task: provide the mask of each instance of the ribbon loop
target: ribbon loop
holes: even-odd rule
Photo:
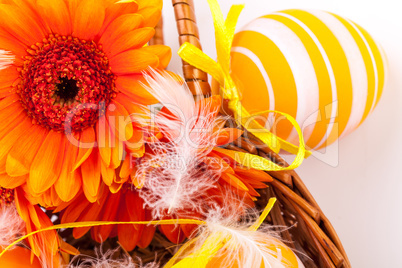
[[[296,155],[296,160],[290,165],[293,169],[301,164],[305,156],[309,156],[311,152],[306,152],[302,132],[294,118],[287,114],[275,111],[273,111],[286,117],[293,125],[296,129],[299,135],[299,147],[296,146],[276,136],[254,119],[241,104],[239,93],[237,88],[231,76],[230,65],[231,58],[230,56],[232,43],[237,22],[244,5],[234,5],[231,8],[225,21],[217,0],[208,0],[214,23],[216,40],[217,62],[213,61],[212,59],[199,49],[194,49],[190,44],[184,44],[180,49],[178,53],[183,60],[211,75],[220,84],[223,97],[229,101],[229,108],[233,111],[236,121],[246,129],[253,134],[277,153],[282,149]]]

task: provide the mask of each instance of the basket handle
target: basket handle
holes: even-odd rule
[[[172,0],[173,5],[176,19],[180,45],[184,44],[186,42],[190,43],[201,49],[202,49],[199,37],[198,27],[197,26],[193,0]],[[199,87],[203,95],[207,95],[211,94],[211,90],[210,86],[208,82],[208,75],[204,72],[192,66],[186,62],[182,60],[183,66],[183,74],[186,81],[193,95],[196,95],[196,88]]]

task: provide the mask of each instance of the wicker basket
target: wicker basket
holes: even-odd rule
[[[296,250],[299,257],[304,264],[306,268],[315,267],[351,267],[343,246],[334,229],[298,175],[293,171],[281,171],[279,172],[268,172],[273,178],[269,188],[260,191],[261,197],[257,203],[257,207],[263,208],[270,197],[276,197],[277,201],[266,221],[270,224],[280,227],[278,231],[287,245]],[[130,253],[124,252],[121,248],[115,251],[112,258],[119,258],[128,254],[136,261],[143,264],[155,261],[161,265],[167,262],[181,246],[172,243],[157,231],[153,240],[149,247],[145,249],[138,248]],[[201,49],[197,24],[195,16],[193,0],[172,0],[176,18],[180,44],[187,42],[191,43]],[[242,137],[230,145],[228,149],[246,152],[268,158],[278,164],[285,166],[289,165],[283,159],[251,134],[247,133],[248,140]],[[211,91],[207,74],[183,61],[183,71],[184,77],[190,89],[195,93],[198,86],[204,95],[209,95]],[[99,246],[91,239],[89,234],[77,240],[72,237],[71,230],[67,229],[59,233],[72,245],[79,248],[83,255],[96,256],[93,248]],[[156,33],[150,44],[163,44],[163,21],[161,20],[156,28]],[[115,238],[106,240],[102,245],[103,251],[119,248],[118,242]]]
[[[269,188],[261,191],[261,198],[258,202],[262,207],[270,197],[276,197],[278,201],[267,219],[268,223],[282,227],[280,232],[284,240],[292,248],[298,250],[300,258],[306,267],[351,267],[345,251],[334,229],[296,172],[292,171],[281,171],[279,172],[268,172],[274,179]],[[179,34],[180,45],[185,42],[189,42],[201,49],[193,0],[172,0]],[[256,154],[270,159],[275,162],[284,166],[288,165],[282,158],[256,138],[242,138],[230,145],[229,149]],[[194,94],[196,85],[202,90],[203,94],[210,94],[210,87],[207,74],[183,61],[183,75],[190,89]],[[152,42],[156,44],[163,44],[162,20],[157,27],[155,36]],[[247,137],[252,136],[248,133]],[[282,228],[285,226],[290,228]]]

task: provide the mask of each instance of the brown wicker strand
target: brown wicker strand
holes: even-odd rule
[[[194,11],[194,4],[192,0],[171,0],[174,8],[176,21],[179,34],[179,38],[180,46],[186,42],[190,43],[201,49],[202,49],[201,44],[199,38],[199,34]],[[206,73],[188,64],[187,62],[183,61],[183,73],[185,80],[193,94],[194,95],[201,91],[202,95],[208,95],[211,91],[210,86],[208,82],[208,77]]]

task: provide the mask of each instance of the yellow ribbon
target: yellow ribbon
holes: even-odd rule
[[[217,61],[215,61],[198,48],[191,44],[186,42],[180,48],[178,52],[179,56],[185,61],[194,66],[208,73],[220,84],[223,97],[229,101],[229,107],[234,113],[235,118],[237,122],[267,145],[277,153],[282,149],[298,156],[292,164],[293,168],[299,166],[303,160],[305,156],[309,156],[311,153],[305,149],[302,132],[296,121],[290,115],[276,111],[266,111],[261,113],[272,112],[277,113],[286,117],[293,125],[296,129],[299,135],[299,147],[296,146],[276,136],[255,120],[252,118],[257,115],[251,115],[241,104],[239,93],[235,84],[230,74],[231,48],[237,22],[244,5],[233,5],[230,10],[225,21],[217,0],[208,0],[214,22],[216,39]]]
[[[88,227],[102,226],[109,225],[131,225],[129,224],[138,225],[164,225],[185,224],[189,224],[204,225],[208,224],[204,221],[192,219],[167,219],[169,220],[147,221],[121,222],[113,221],[91,221],[85,222],[69,223],[54,225],[49,227],[34,231],[23,236],[12,243],[8,246],[4,248],[4,249],[0,254],[0,259],[5,253],[5,252],[9,250],[16,245],[22,241],[36,234],[41,233],[47,231],[63,229],[71,228]]]
[[[179,261],[178,262],[178,258],[184,254],[187,249],[189,249],[198,241],[197,237],[189,241],[180,248],[180,249],[170,260],[163,268],[185,268],[189,267],[196,268],[204,268],[211,260],[217,253],[218,251],[224,247],[226,242],[231,237],[222,237],[222,234],[218,232],[210,235],[205,241],[200,248],[191,254]],[[268,203],[264,210],[260,216],[254,224],[247,229],[250,231],[256,231],[261,225],[264,221],[274,205],[276,201],[276,198],[271,198]]]

